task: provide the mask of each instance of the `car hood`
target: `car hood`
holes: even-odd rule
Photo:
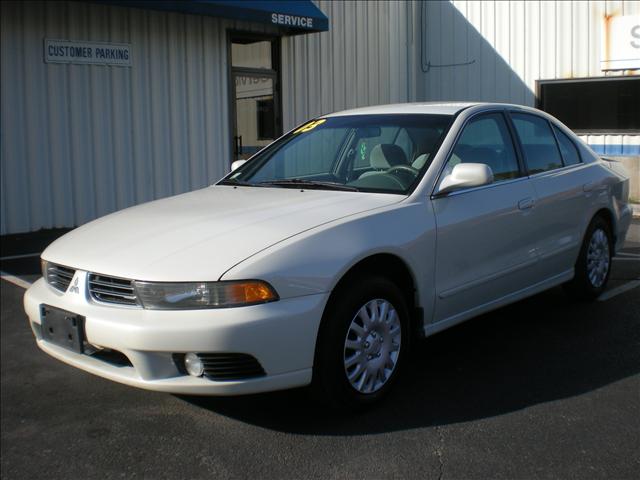
[[[275,188],[214,186],[129,208],[106,216],[75,229],[54,242],[44,251],[42,257],[46,260],[78,269],[138,280],[173,281],[206,281],[217,280],[230,268],[254,254],[289,237],[331,221],[401,201],[404,197],[399,195],[356,192]]]

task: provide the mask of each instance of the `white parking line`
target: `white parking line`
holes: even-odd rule
[[[15,285],[25,289],[29,288],[31,285],[31,283],[24,280],[20,278],[2,271],[0,271],[0,278],[9,282]]]
[[[619,252],[617,255],[617,256],[628,257],[636,258],[640,258],[640,254],[624,252]]]
[[[640,286],[640,279],[632,281],[607,291],[602,294],[598,299],[598,301],[605,301]]]
[[[39,256],[42,254],[38,252],[39,253],[32,253],[16,255],[1,257],[0,256],[0,261],[9,260],[11,260],[23,258],[27,258]]]

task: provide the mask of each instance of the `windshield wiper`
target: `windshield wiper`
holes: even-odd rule
[[[352,191],[359,191],[359,189],[355,187],[342,184],[335,182],[315,181],[293,178],[295,179],[287,179],[275,180],[259,182],[259,185],[268,186],[278,186],[288,188],[326,189],[329,190]]]
[[[241,180],[240,180],[233,178],[228,178],[230,179],[226,179],[219,182],[218,185],[225,185],[240,186],[259,187],[263,187],[264,185],[248,182]]]

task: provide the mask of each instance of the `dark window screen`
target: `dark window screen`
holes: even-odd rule
[[[258,139],[263,140],[265,139],[270,140],[276,138],[274,101],[272,97],[267,99],[257,101],[257,117]]]
[[[577,131],[600,132],[622,132],[640,129],[640,77],[635,78],[620,78],[608,80],[541,82],[540,88],[539,108],[551,114],[573,130]]]

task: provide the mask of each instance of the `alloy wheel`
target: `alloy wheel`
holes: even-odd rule
[[[368,302],[360,308],[350,323],[344,343],[344,368],[348,381],[354,389],[363,394],[371,394],[381,389],[391,377],[397,366],[401,345],[401,324],[399,316],[395,308],[389,301],[382,299],[375,299]]]
[[[607,277],[610,265],[610,260],[609,243],[607,235],[602,228],[597,228],[593,233],[589,242],[587,253],[587,274],[591,285],[595,288],[601,287],[604,283]]]

